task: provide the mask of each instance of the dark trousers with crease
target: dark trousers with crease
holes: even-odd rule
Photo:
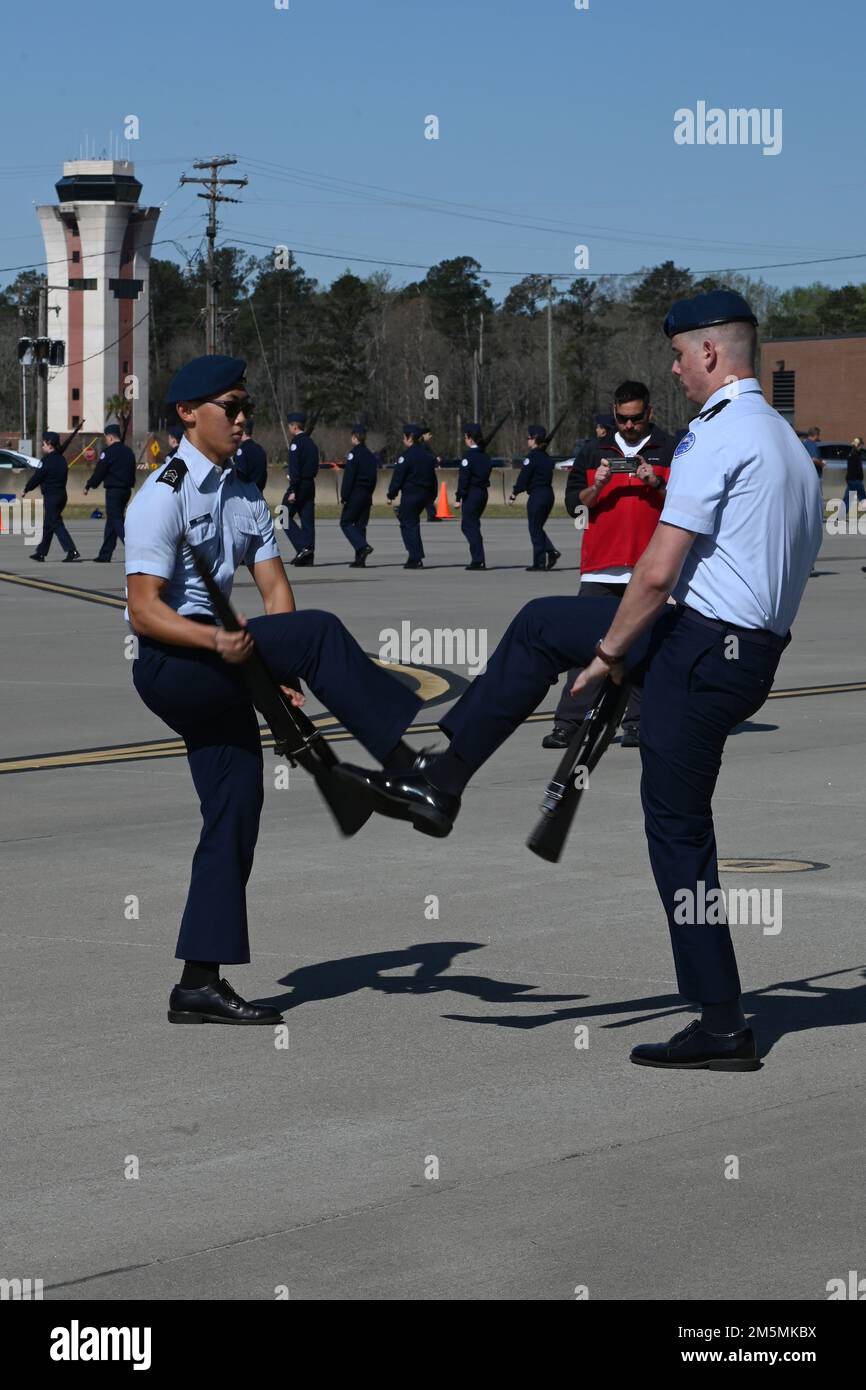
[[[62,514],[67,502],[67,493],[58,494],[43,494],[43,534],[34,552],[43,556],[48,553],[52,539],[56,536],[64,551],[68,554],[74,553],[76,548],[62,519]]]
[[[527,501],[527,521],[533,552],[533,564],[542,565],[546,563],[546,556],[555,552],[555,548],[546,533],[545,526],[553,506],[554,496],[553,487],[540,487],[529,491]]]
[[[480,521],[488,502],[488,491],[483,488],[471,487],[461,503],[461,530],[469,545],[471,561],[475,563],[486,563]]]
[[[99,559],[110,559],[113,554],[117,541],[124,542],[124,520],[125,510],[131,495],[131,489],[112,489],[106,489],[106,515],[103,539],[99,553]]]
[[[554,723],[559,724],[579,723],[591,707],[592,699],[584,693],[571,695],[571,687],[579,672],[578,668],[571,668],[567,674],[554,716]],[[599,597],[602,593],[621,599],[627,585],[602,582],[586,584],[584,580],[580,597]],[[641,689],[637,685],[632,689],[623,718],[623,726],[638,724],[640,717]]]
[[[689,890],[697,903],[701,881],[707,894],[720,886],[711,802],[728,733],[758,710],[770,692],[781,651],[740,637],[737,659],[728,659],[725,632],[700,624],[686,609],[669,607],[627,653],[626,672],[643,682],[641,729],[641,795],[651,866],[669,926],[679,990],[688,1000],[716,1004],[738,998],[740,983],[728,925],[682,924],[683,890]],[[619,601],[612,596],[537,599],[524,607],[513,620],[485,668],[439,724],[451,740],[451,750],[471,769],[476,771],[530,714],[563,670],[589,664],[597,638],[606,632]]]
[[[343,505],[340,520],[340,528],[356,553],[366,546],[366,532],[372,504],[372,492],[365,489],[354,492]]]
[[[295,500],[289,503],[285,498],[283,503],[288,509],[284,528],[291,543],[297,552],[315,549],[315,499],[316,491],[314,482],[302,481],[294,488]]]
[[[429,493],[403,489],[401,494],[399,508],[399,521],[402,539],[407,551],[408,560],[413,561],[423,560],[425,554],[421,534],[420,517],[423,510],[431,501]]]
[[[263,798],[263,757],[257,717],[244,683],[241,666],[228,664],[214,652],[171,646],[140,637],[138,658],[133,665],[134,686],[147,707],[183,739],[200,804],[202,823],[175,955],[180,959],[246,963],[250,956],[245,888],[252,868]],[[254,617],[247,627],[273,676],[282,684],[295,674],[305,680],[314,694],[378,761],[385,760],[415,716],[422,702],[403,684],[369,659],[339,619],[325,611],[307,610],[291,614]]]

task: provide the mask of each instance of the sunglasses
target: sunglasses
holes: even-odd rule
[[[638,414],[634,415],[623,414],[617,411],[615,413],[616,423],[623,424],[631,423],[635,424],[645,419],[647,414],[646,408]]]
[[[205,402],[218,406],[224,411],[228,421],[234,421],[242,412],[246,418],[254,414],[254,402],[248,397],[239,399],[235,398],[228,400],[213,400]]]

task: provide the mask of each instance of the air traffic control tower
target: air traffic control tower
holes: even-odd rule
[[[141,444],[148,430],[149,366],[149,271],[151,246],[160,209],[138,205],[142,185],[135,177],[133,163],[126,160],[82,159],[66,162],[56,188],[58,203],[37,207],[46,251],[48,286],[48,335],[65,342],[65,367],[50,369],[47,390],[47,427],[63,433],[85,420],[84,432],[99,431],[106,421],[106,400],[124,393],[133,407],[127,443]]]

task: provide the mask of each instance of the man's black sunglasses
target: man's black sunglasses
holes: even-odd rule
[[[621,424],[632,423],[637,423],[646,418],[648,408],[644,408],[644,410],[638,414],[634,415],[623,414],[618,411],[614,412],[617,423]]]
[[[212,400],[205,403],[212,403],[223,409],[228,420],[233,422],[242,412],[247,418],[254,414],[254,403],[250,397],[244,398],[233,398],[229,400]]]

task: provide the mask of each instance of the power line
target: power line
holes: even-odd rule
[[[646,272],[642,270],[622,271],[592,271],[588,270],[565,272],[499,270],[480,268],[479,273],[486,276],[499,275],[515,278],[526,278],[530,276],[556,280],[569,280],[577,278],[634,278]],[[727,267],[712,269],[694,269],[683,267],[695,276],[706,276],[749,272],[761,270],[824,264],[853,260],[866,259],[865,253],[739,267]],[[291,248],[299,254],[313,257],[384,266],[388,268],[401,268],[428,271],[431,267],[427,265],[359,256],[352,253],[339,253],[310,250],[297,245]],[[274,243],[256,242],[235,237],[231,244],[250,246],[274,251]]]

